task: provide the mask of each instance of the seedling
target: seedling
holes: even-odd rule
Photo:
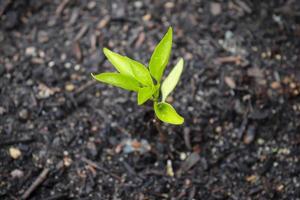
[[[152,100],[155,113],[158,119],[167,123],[178,125],[182,124],[184,122],[184,118],[178,114],[171,104],[166,102],[167,98],[176,86],[183,70],[184,61],[181,57],[175,66],[166,78],[162,82],[162,77],[165,69],[168,63],[171,52],[172,44],[172,28],[170,27],[167,32],[154,50],[149,63],[149,68],[137,61],[127,57],[118,54],[106,48],[102,49],[105,55],[112,65],[116,68],[118,72],[110,72],[98,74],[96,75],[92,74],[93,78],[99,81],[131,91],[137,92],[137,102],[140,106],[148,100]]]

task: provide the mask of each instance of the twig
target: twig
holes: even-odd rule
[[[77,41],[81,39],[85,34],[87,31],[89,27],[87,24],[84,24],[75,37],[75,41]]]
[[[43,199],[45,200],[49,200],[64,199],[68,199],[69,195],[66,193],[61,193],[63,194],[59,194]]]
[[[43,170],[33,183],[31,185],[25,192],[21,197],[22,200],[23,200],[27,199],[36,188],[46,179],[49,172],[50,171],[49,168],[44,168]]]
[[[239,56],[229,56],[225,57],[220,57],[215,59],[215,63],[218,64],[230,63],[234,63],[238,65],[239,64],[241,63],[242,58]]]
[[[29,143],[34,141],[36,139],[34,138],[23,138],[19,139],[9,140],[1,142],[0,143],[0,148],[3,146],[16,144],[19,143]]]
[[[89,81],[83,85],[78,88],[74,93],[76,95],[80,94],[81,93],[89,87],[95,84],[97,82],[93,80],[92,80],[90,81]]]
[[[60,16],[63,11],[69,2],[71,0],[65,0],[61,2],[57,8],[55,12],[56,16]]]
[[[76,40],[73,45],[73,52],[78,62],[81,62],[83,57],[83,56],[79,42]]]
[[[96,163],[95,162],[84,157],[80,158],[82,159],[82,161],[95,168],[105,173],[110,175],[112,177],[120,181],[121,183],[122,178],[119,176],[110,172],[104,168],[100,166]]]

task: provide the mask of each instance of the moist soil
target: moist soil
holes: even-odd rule
[[[69,199],[173,199],[248,199],[299,199],[300,193],[300,65],[300,3],[295,0],[258,1],[232,0],[225,1],[183,0],[172,1],[86,0],[1,0],[0,5],[0,199],[64,200]],[[151,103],[137,107],[136,94],[93,81],[90,74],[114,70],[103,56],[102,48],[106,47],[147,64],[154,48],[170,25],[174,31],[172,56],[166,74],[181,56],[185,61],[182,78],[174,93],[168,100],[186,120],[182,126],[155,123]]]

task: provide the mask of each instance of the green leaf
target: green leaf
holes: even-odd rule
[[[165,35],[156,47],[157,48],[155,48],[150,60],[149,67],[151,75],[155,78],[157,82],[160,82],[162,76],[165,68],[167,64],[171,53],[172,41],[172,28],[170,27]]]
[[[126,57],[129,62],[131,65],[131,69],[136,80],[140,82],[141,84],[149,86],[153,86],[153,81],[150,74],[148,70],[144,65],[139,62],[134,60],[127,57]]]
[[[164,81],[163,81],[161,89],[162,93],[162,100],[164,103],[166,99],[169,94],[173,91],[177,84],[180,78],[181,74],[183,70],[183,66],[184,62],[182,58],[180,58],[180,59],[173,69],[172,70]]]
[[[134,77],[133,76],[133,73],[131,69],[131,65],[128,61],[126,57],[111,51],[112,50],[106,49],[108,48],[103,48],[103,52],[112,65],[122,74],[123,74]]]
[[[164,102],[156,103],[155,101],[154,106],[154,110],[156,115],[160,120],[165,122],[168,123],[178,125],[182,124],[184,122],[184,118],[180,116],[172,106],[172,105],[169,104]]]
[[[138,105],[142,105],[144,103],[149,99],[150,99],[155,92],[156,91],[155,87],[142,87],[144,88],[140,88],[138,92]]]
[[[139,89],[139,83],[133,78],[127,75],[122,74],[118,73],[100,73],[102,74],[95,75],[91,74],[93,78],[97,80],[98,81],[102,82],[115,86],[122,88],[126,90],[134,91],[138,91]]]

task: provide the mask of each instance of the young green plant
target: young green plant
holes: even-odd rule
[[[181,57],[175,66],[166,78],[162,82],[162,77],[165,69],[169,61],[172,45],[172,28],[170,27],[167,32],[154,50],[149,63],[149,68],[137,61],[122,55],[116,53],[106,48],[102,49],[105,55],[111,64],[115,67],[118,72],[110,72],[98,74],[96,75],[92,74],[92,77],[98,81],[105,83],[131,91],[137,92],[137,99],[138,105],[141,105],[148,100],[152,100],[153,102],[154,111],[158,119],[164,122],[172,124],[179,125],[184,122],[184,118],[178,114],[171,104],[166,102],[167,98],[176,86],[180,78],[183,68],[184,62]]]

